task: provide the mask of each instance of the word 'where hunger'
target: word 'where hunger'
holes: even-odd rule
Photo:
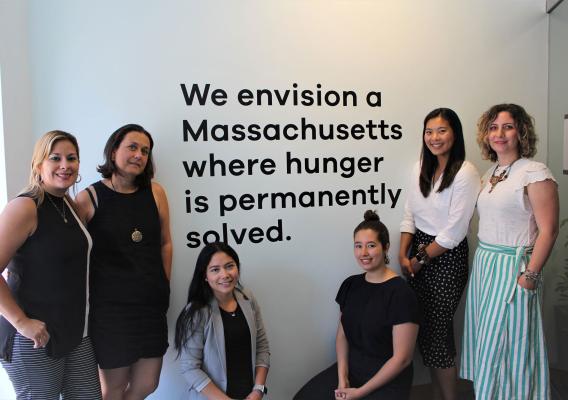
[[[369,120],[365,123],[348,124],[344,123],[334,124],[315,124],[308,122],[306,118],[301,118],[299,125],[291,123],[283,125],[275,123],[270,123],[263,126],[255,123],[246,125],[242,124],[215,124],[210,127],[207,119],[203,119],[196,130],[188,120],[183,120],[183,141],[187,142],[191,140],[196,142],[201,140],[205,142],[211,140],[220,142],[229,140],[238,141],[248,140],[253,141],[258,141],[262,139],[269,141],[290,140],[345,140],[350,139],[361,140],[367,137],[373,140],[381,139],[386,140],[392,139],[397,140],[402,137],[402,127],[398,124],[389,124],[384,120],[377,121]]]
[[[344,178],[351,178],[357,170],[362,173],[373,172],[378,172],[380,164],[384,161],[384,157],[373,157],[375,158],[361,157],[357,158],[348,156],[340,158],[333,157],[311,158],[306,157],[302,159],[301,158],[293,157],[291,152],[286,152],[286,174],[303,174],[338,173]],[[272,175],[276,169],[276,165],[275,161],[269,158],[263,159],[248,159],[244,161],[240,159],[234,159],[227,162],[221,159],[216,159],[215,154],[209,153],[209,160],[195,161],[183,161],[182,163],[188,178],[204,176],[207,172],[209,176],[226,176],[227,172],[231,175],[235,176],[246,175],[252,175],[257,171],[264,175]]]

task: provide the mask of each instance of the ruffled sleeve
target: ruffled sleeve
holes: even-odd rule
[[[520,186],[516,189],[521,189],[527,186],[532,183],[548,180],[553,180],[556,184],[557,182],[549,168],[544,164],[540,162],[534,161],[530,161],[525,168],[525,173],[520,181]]]

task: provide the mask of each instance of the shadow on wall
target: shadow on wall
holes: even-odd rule
[[[552,281],[556,282],[554,291],[558,294],[557,302],[553,307],[556,333],[558,357],[557,367],[568,372],[568,343],[565,338],[568,338],[568,256],[565,251],[568,247],[568,218],[561,220],[560,229],[560,234],[557,240],[557,245],[562,253],[560,257],[562,261]]]

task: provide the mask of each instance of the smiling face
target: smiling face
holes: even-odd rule
[[[39,164],[39,173],[44,190],[56,196],[63,196],[66,192],[76,181],[79,168],[79,161],[77,149],[69,140],[58,140],[53,146],[46,159]]]
[[[354,240],[354,254],[357,261],[361,268],[367,272],[374,272],[386,266],[385,261],[385,251],[389,249],[383,247],[378,238],[377,232],[371,229],[361,229],[355,233]]]
[[[497,155],[499,159],[506,157],[511,158],[518,158],[519,150],[519,141],[517,129],[513,118],[510,113],[506,111],[502,111],[497,116],[489,125],[488,129],[487,140],[489,145]]]
[[[127,176],[135,177],[143,173],[146,166],[151,149],[149,137],[142,132],[131,131],[125,135],[122,141],[119,145],[117,149],[112,152],[112,160],[116,167],[118,175]]]
[[[441,157],[448,157],[454,143],[454,134],[449,122],[442,117],[438,116],[427,121],[424,131],[424,141],[427,147],[434,156]]]
[[[232,296],[233,291],[239,280],[239,270],[237,264],[234,259],[224,252],[217,252],[212,257],[206,269],[206,280],[212,290],[215,297],[219,300]]]

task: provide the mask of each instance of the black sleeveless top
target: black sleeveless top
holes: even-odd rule
[[[87,226],[94,241],[91,262],[91,306],[95,309],[101,306],[116,305],[152,305],[166,312],[169,302],[169,287],[163,266],[161,251],[161,228],[158,211],[152,192],[151,186],[139,188],[136,192],[127,194],[115,192],[100,181],[93,184],[97,197],[96,212]]]
[[[13,296],[27,317],[45,322],[51,338],[46,346],[47,354],[54,358],[60,358],[66,355],[80,343],[84,334],[86,307],[89,241],[87,232],[82,228],[69,206],[65,203],[66,224],[56,208],[46,197],[37,210],[37,228],[18,250],[8,265],[8,284]],[[0,316],[0,357],[7,361],[11,361],[12,343],[16,330],[8,321]],[[62,200],[52,196],[56,205]]]

